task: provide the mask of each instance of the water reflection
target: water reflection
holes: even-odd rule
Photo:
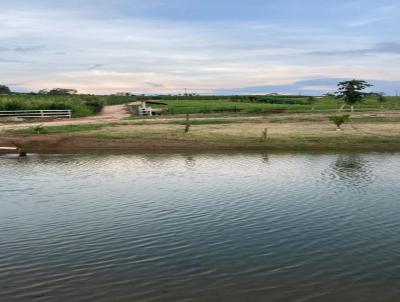
[[[146,155],[48,156],[31,157],[26,160],[6,159],[0,161],[0,301],[20,302],[31,301],[139,301],[315,301],[397,301],[399,296],[400,264],[397,257],[400,246],[400,205],[399,201],[400,155],[376,155],[240,154],[232,155],[210,154],[194,155],[186,154],[172,155],[152,154]]]
[[[373,171],[370,167],[369,162],[360,155],[356,154],[339,154],[334,162],[330,165],[328,169],[328,173],[331,177],[336,179],[347,185],[353,186],[358,188],[365,187],[373,181]]]
[[[262,153],[262,162],[266,164],[269,164],[270,162],[270,157],[268,153],[264,153],[263,155]]]
[[[196,166],[196,160],[194,156],[186,156],[185,159],[185,164],[187,168],[192,168]]]

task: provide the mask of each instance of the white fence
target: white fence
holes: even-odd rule
[[[15,111],[0,111],[0,118],[3,117],[30,118],[71,118],[72,114],[72,110],[19,110]]]

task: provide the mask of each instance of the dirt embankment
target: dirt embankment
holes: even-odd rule
[[[130,116],[124,105],[106,107],[101,115],[87,118],[46,122],[44,126],[56,126],[94,124],[104,124],[104,127],[94,130],[62,134],[16,136],[3,132],[6,130],[31,127],[36,124],[28,123],[16,125],[9,124],[0,126],[3,133],[0,137],[0,147],[6,147],[17,146],[27,152],[38,153],[89,153],[101,151],[169,151],[244,150],[315,151],[400,151],[400,119],[397,112],[393,113],[379,113],[378,119],[369,119],[377,113],[363,113],[358,116],[360,120],[344,126],[344,132],[335,131],[335,126],[323,114],[295,114],[274,116],[269,118],[244,116],[232,117],[222,123],[220,120],[213,124],[213,117],[204,116],[201,123],[191,125],[189,133],[184,133],[184,125],[173,121],[179,121],[180,117],[166,118],[158,118],[141,122],[124,119]],[[267,140],[262,140],[262,134],[267,129]]]

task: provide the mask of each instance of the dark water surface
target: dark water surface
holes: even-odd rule
[[[280,155],[154,155],[46,156],[35,156],[24,159],[0,157],[0,301],[286,301],[400,301],[400,154]]]

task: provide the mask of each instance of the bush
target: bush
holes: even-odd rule
[[[89,100],[85,102],[85,105],[92,109],[94,113],[100,113],[102,110],[104,106],[104,102],[100,100]]]
[[[350,119],[350,115],[342,115],[338,116],[330,116],[329,119],[337,126],[337,130],[341,130],[341,125],[349,121]]]

